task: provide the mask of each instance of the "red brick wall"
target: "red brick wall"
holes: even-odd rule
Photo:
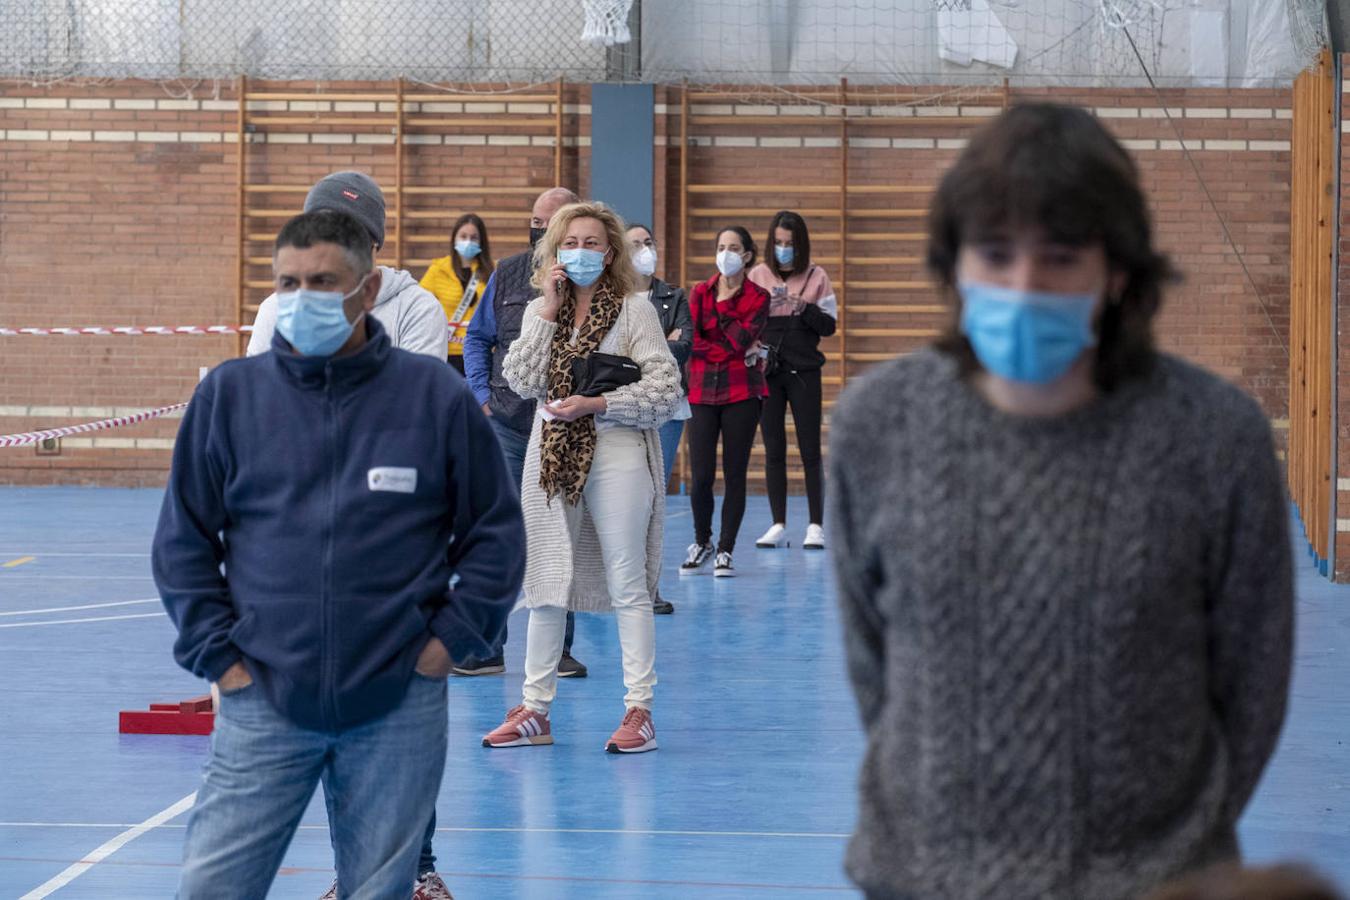
[[[169,325],[235,322],[236,110],[233,94],[175,102],[159,86],[127,82],[95,87],[0,86],[0,326]],[[1286,90],[1087,91],[1012,91],[1011,100],[1044,97],[1093,106],[1134,152],[1155,205],[1159,242],[1188,277],[1171,293],[1158,327],[1163,346],[1215,369],[1256,395],[1276,423],[1285,418],[1290,97]],[[48,427],[187,399],[199,370],[236,352],[232,337],[0,338],[0,433]],[[697,184],[774,184],[764,195],[693,196],[690,206],[750,207],[763,213],[696,219],[691,230],[705,233],[723,218],[743,221],[761,241],[771,212],[781,207],[836,208],[837,196],[802,192],[799,187],[838,183],[838,123],[795,125],[732,123],[691,129],[690,180]],[[494,188],[551,185],[554,150],[541,142],[501,141],[506,135],[543,135],[505,111],[474,114],[500,120],[491,126],[436,131],[487,136],[485,141],[409,145],[405,159],[405,184],[484,186],[482,196],[447,198],[408,195],[406,210],[444,212],[444,219],[408,219],[407,236],[441,236],[455,213],[481,203],[501,210],[519,202],[521,222],[488,222],[498,258],[523,247],[528,198],[497,196]],[[851,124],[849,162],[851,184],[932,186],[994,101],[987,95],[963,98],[932,122]],[[32,447],[0,450],[0,483],[161,483],[176,422],[168,419],[66,442],[61,457],[37,458]],[[317,123],[270,129],[268,142],[248,144],[249,182],[302,186],[339,167],[365,168],[389,189],[395,177],[390,143],[316,143],[356,129]],[[680,257],[679,88],[658,88],[655,215],[665,277],[678,280]],[[848,267],[839,267],[839,243],[821,239],[815,249],[836,279],[922,281],[917,262],[867,267],[868,256],[921,256],[922,242],[861,242],[855,235],[881,231],[922,232],[921,214],[902,220],[850,219]],[[912,349],[945,320],[941,313],[851,313],[850,329],[897,330],[920,334],[848,337],[851,375],[882,355]],[[564,183],[585,193],[589,179],[588,90],[570,85],[566,96]],[[935,303],[928,289],[848,289],[848,307]],[[1256,283],[1250,285],[1177,138],[1184,140]],[[853,210],[922,209],[927,197],[892,198],[860,194],[849,202]],[[839,337],[827,341],[829,397],[843,376]],[[690,278],[711,272],[707,240],[691,241]],[[444,255],[442,243],[408,243],[407,260]],[[837,231],[837,216],[808,216],[814,232]],[[266,207],[298,206],[302,195],[267,195]],[[324,85],[325,93],[370,91],[372,85]],[[272,131],[295,133],[304,143],[273,142]],[[279,217],[253,223],[259,234],[279,227]],[[270,87],[314,94],[314,84]],[[266,266],[257,266],[248,277],[266,281]],[[265,257],[266,245],[257,242],[249,254]]]
[[[120,83],[99,88],[0,86],[0,326],[228,325],[236,322],[237,95],[171,100],[157,84]],[[238,352],[233,337],[139,337],[2,337],[0,434],[34,430],[175,403],[189,397],[200,371]],[[410,128],[409,135],[436,135],[437,144],[409,144],[405,156],[405,184],[484,188],[474,195],[406,195],[407,211],[437,213],[437,219],[407,218],[408,237],[429,236],[434,243],[407,243],[404,259],[419,277],[427,260],[448,253],[448,227],[460,212],[485,208],[518,210],[517,220],[488,221],[497,259],[525,248],[531,196],[499,193],[500,188],[549,187],[555,182],[552,115],[525,125],[505,110],[509,97],[484,96],[482,107],[443,115],[498,119],[492,127]],[[265,143],[250,138],[246,159],[249,184],[305,186],[336,169],[357,168],[370,172],[387,190],[389,240],[379,261],[393,265],[397,248],[394,208],[395,162],[390,129],[322,123],[268,127]],[[58,457],[38,457],[33,446],[0,450],[0,484],[85,483],[135,485],[162,483],[177,422],[167,418],[140,425],[65,439]],[[570,86],[565,97],[563,183],[585,192],[589,174],[586,148],[574,145],[586,132],[587,87]],[[300,206],[304,193],[249,194],[249,205],[282,213],[248,222],[251,234],[271,234]],[[391,85],[327,84],[324,92],[392,91]],[[314,91],[315,85],[252,85],[250,90]],[[264,259],[271,253],[266,241],[250,241],[247,254]],[[249,280],[268,281],[266,261],[248,267]],[[268,292],[256,286],[246,293],[254,305]],[[323,115],[361,116],[329,108]]]

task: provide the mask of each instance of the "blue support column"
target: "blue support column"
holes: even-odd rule
[[[652,85],[593,84],[591,91],[591,173],[592,199],[603,201],[615,209],[627,221],[652,225],[654,189],[653,143],[654,139],[654,89]]]

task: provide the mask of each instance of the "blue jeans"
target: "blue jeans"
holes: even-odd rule
[[[684,428],[685,420],[670,420],[659,428],[659,435],[663,458],[665,478],[667,485],[670,478]]]
[[[528,435],[524,435],[501,423],[496,417],[489,420],[500,446],[510,474],[519,492],[523,479],[524,462],[528,446]]]
[[[401,705],[376,720],[335,733],[312,731],[299,727],[275,711],[256,684],[221,696],[205,774],[188,825],[178,897],[188,900],[228,896],[242,900],[265,897],[317,784],[322,781],[332,811],[331,826],[340,896],[353,900],[379,900],[411,894],[424,825],[431,817],[443,773],[447,744],[447,690],[445,680],[413,675]]]

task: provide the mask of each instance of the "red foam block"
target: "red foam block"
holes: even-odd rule
[[[148,711],[121,711],[119,715],[119,732],[125,734],[153,734],[210,735],[215,721],[211,696],[207,695],[173,703],[152,703]]]

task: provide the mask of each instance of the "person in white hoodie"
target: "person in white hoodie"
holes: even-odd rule
[[[438,300],[407,271],[381,266],[382,278],[381,288],[371,315],[378,319],[388,334],[394,347],[443,359],[448,330],[448,320]],[[315,184],[305,199],[304,212],[329,209],[345,212],[360,221],[372,236],[374,251],[382,248],[385,236],[385,202],[380,187],[368,176],[358,171],[340,171],[328,175]],[[274,293],[263,301],[256,315],[246,354],[252,356],[269,351],[276,323],[277,301]]]

